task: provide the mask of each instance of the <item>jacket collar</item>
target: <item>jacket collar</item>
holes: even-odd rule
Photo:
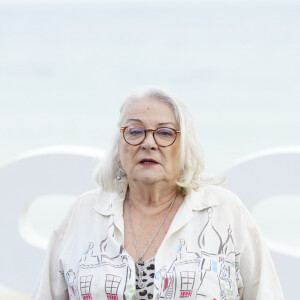
[[[163,242],[166,243],[167,239],[174,233],[180,229],[185,225],[192,219],[194,215],[194,211],[200,211],[219,204],[219,201],[215,195],[210,189],[206,187],[202,187],[196,192],[192,192],[186,196],[181,206],[176,214],[172,223]],[[98,200],[95,204],[95,210],[99,213],[104,216],[113,216],[115,225],[120,231],[124,235],[123,207],[125,195],[120,195],[117,193],[105,192],[101,192]]]
[[[193,191],[189,194],[186,197],[186,201],[190,203],[190,206],[193,211],[200,211],[208,208],[211,207],[219,205],[220,199],[217,197],[215,192],[213,192],[214,190],[214,186],[207,185],[202,187],[197,191]]]
[[[114,223],[115,225],[124,236],[124,231],[123,210],[123,205],[124,197],[120,196],[117,192],[112,193],[110,192],[101,192],[98,201],[96,201],[95,206],[94,205],[96,211],[101,215],[110,217],[111,215],[114,219]]]
[[[200,211],[205,209],[209,207],[215,206],[219,204],[219,200],[211,190],[209,186],[205,186],[200,188],[197,192],[193,191],[186,196],[182,206],[186,212],[188,211],[192,212],[193,211]],[[116,216],[123,216],[123,203],[125,195],[120,195],[116,192],[113,193],[109,192],[105,192],[101,191],[100,196],[101,199],[95,203],[95,210],[99,213],[105,216],[115,215]]]
[[[166,242],[167,238],[180,229],[190,221],[194,216],[194,211],[201,211],[213,206],[217,206],[219,204],[219,200],[214,196],[214,193],[209,192],[206,187],[202,187],[196,192],[193,191],[185,197],[185,199],[174,218],[174,219],[165,238]]]
[[[123,214],[123,204],[124,198],[121,196],[116,192],[107,192],[101,191],[100,194],[98,201],[96,201],[95,206],[94,205],[96,211],[102,215],[107,216],[114,215],[118,216]]]

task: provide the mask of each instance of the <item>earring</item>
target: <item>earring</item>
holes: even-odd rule
[[[124,171],[119,164],[119,167],[117,171],[116,178],[118,181],[121,181],[122,177],[126,175]]]
[[[116,174],[114,179],[113,182],[115,187],[119,194],[123,197],[124,192],[127,190],[127,176],[125,172],[122,168],[120,163],[118,163],[118,168],[115,174]]]
[[[118,183],[122,183],[126,182],[126,174],[122,168],[120,164],[119,166],[116,174],[116,182]]]

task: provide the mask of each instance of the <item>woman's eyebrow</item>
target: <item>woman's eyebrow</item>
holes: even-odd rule
[[[177,126],[172,122],[161,122],[163,123],[158,123],[159,126],[164,126],[170,124],[174,126],[175,127]]]
[[[127,121],[127,123],[130,122],[137,122],[141,123],[143,122],[139,119],[127,119],[126,123]]]

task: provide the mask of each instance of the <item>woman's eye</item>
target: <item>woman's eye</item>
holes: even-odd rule
[[[132,128],[128,128],[128,133],[131,135],[138,135],[143,134],[143,130],[139,128],[130,127]]]
[[[156,132],[159,136],[166,137],[172,137],[174,134],[173,130],[164,128],[165,129],[160,129],[156,130]]]

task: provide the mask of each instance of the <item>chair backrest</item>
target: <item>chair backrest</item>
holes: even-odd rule
[[[44,195],[53,194],[63,194],[76,196],[90,189],[95,189],[96,185],[92,179],[92,173],[94,168],[102,157],[102,153],[94,148],[65,146],[45,148],[28,154],[0,167],[0,189],[1,193],[0,208],[0,225],[1,247],[0,264],[1,268],[0,277],[0,282],[8,287],[25,294],[30,294],[32,291],[43,262],[45,250],[34,247],[25,241],[20,234],[20,225],[19,220],[25,207],[29,205],[32,200]]]
[[[266,198],[282,195],[300,195],[300,147],[289,147],[287,148],[277,148],[264,151],[254,154],[241,160],[225,172],[227,179],[223,186],[231,190],[238,195],[246,206],[251,211],[260,202]],[[300,268],[300,250],[298,255],[292,255],[283,252],[279,249],[274,249],[270,247],[271,252],[282,286],[286,300],[290,300],[298,298],[298,286],[300,282],[299,270]]]

